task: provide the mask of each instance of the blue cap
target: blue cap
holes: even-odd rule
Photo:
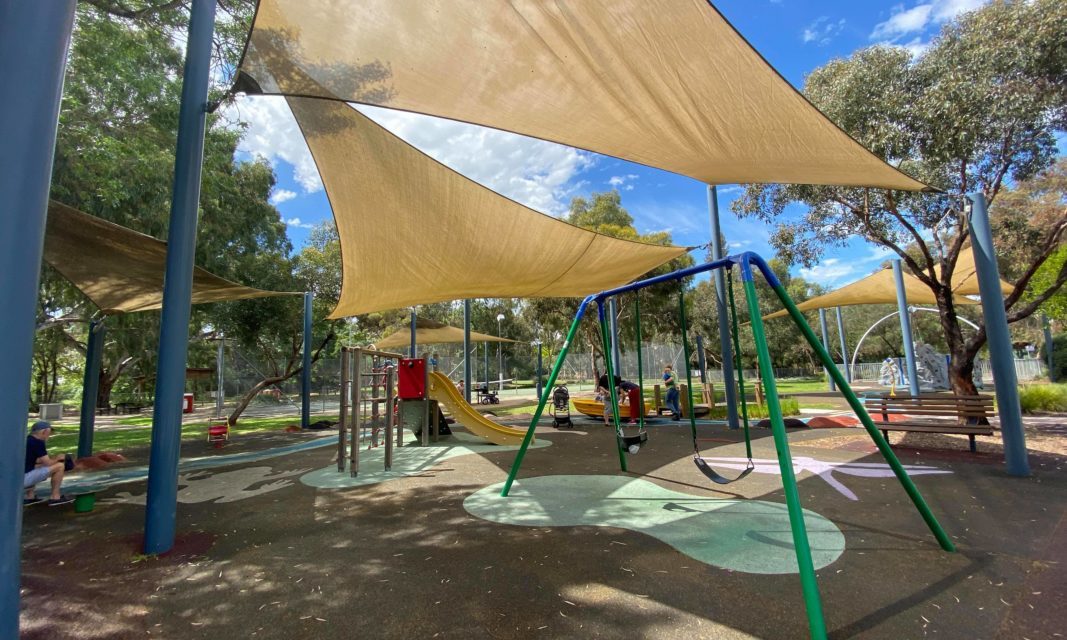
[[[32,425],[29,432],[33,433],[47,429],[50,429],[52,426],[49,422],[41,420],[39,420]]]

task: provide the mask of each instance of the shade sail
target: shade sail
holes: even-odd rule
[[[165,242],[122,226],[101,219],[52,200],[49,205],[43,258],[75,286],[106,314],[134,312],[161,308],[167,248]],[[293,294],[289,292],[271,292],[247,287],[219,277],[199,267],[194,267],[192,303],[202,303]]]
[[[322,97],[446,117],[562,143],[682,174],[712,184],[770,182],[870,186],[921,191],[925,186],[882,161],[843,132],[782,78],[706,0],[556,0],[260,0],[236,87],[245,92]]]
[[[464,343],[464,333],[463,329],[426,319],[416,318],[416,345],[455,343]],[[411,336],[409,328],[403,328],[389,335],[376,342],[374,346],[379,349],[403,347],[410,345]],[[516,341],[482,333],[471,331],[470,336],[471,342],[514,342]]]
[[[803,311],[834,307],[867,304],[897,304],[895,279],[891,268],[885,268],[871,275],[833,291],[798,304],[798,309]],[[973,255],[969,247],[961,250],[953,274],[953,280],[960,283],[953,287],[955,305],[976,305],[980,302],[962,296],[979,294]],[[931,289],[916,277],[905,271],[903,278],[908,305],[930,304],[935,306],[938,302]],[[788,311],[782,310],[763,317],[767,319],[786,316]],[[1013,286],[1001,280],[1002,292],[1006,295],[1012,291]]]
[[[329,197],[341,243],[343,282],[339,301],[330,319],[427,303],[477,297],[570,297],[587,295],[625,283],[685,253],[685,248],[645,244],[608,237],[564,223],[506,198],[433,160],[344,103],[310,98],[287,99],[307,141]]]

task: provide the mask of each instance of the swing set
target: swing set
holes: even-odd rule
[[[731,274],[733,267],[739,267],[757,352],[757,365],[766,395],[766,404],[778,459],[811,638],[826,638],[826,627],[794,470],[754,283],[752,266],[756,267],[773,290],[804,337],[823,363],[943,550],[954,553],[955,547],[852,389],[767,263],[754,252],[745,252],[591,295],[581,302],[546,383],[550,389],[555,383],[581,321],[591,303],[596,302],[604,353],[609,353],[609,335],[605,312],[608,300],[622,294],[669,282],[678,282],[692,275],[722,269],[726,270],[730,303],[731,331],[740,396],[748,466],[735,478],[729,479],[716,472],[700,454],[694,411],[688,412],[696,466],[703,475],[716,484],[727,484],[741,480],[753,471],[753,465],[744,384],[739,357],[738,323]],[[614,384],[609,384],[621,471],[627,471],[627,453],[634,454],[649,442],[642,409],[637,434],[625,435],[619,417],[617,393]],[[547,393],[540,400],[500,495],[507,498],[546,405]],[[679,292],[679,310],[690,407],[693,403],[684,292]],[[643,409],[643,364],[641,358],[640,300],[638,295],[635,305],[640,405]],[[614,381],[611,359],[605,358],[608,381]]]

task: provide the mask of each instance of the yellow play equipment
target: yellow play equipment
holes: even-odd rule
[[[460,392],[448,377],[439,372],[429,372],[429,397],[445,407],[458,424],[474,434],[485,438],[496,445],[520,445],[527,431],[501,425],[488,419],[466,402]]]

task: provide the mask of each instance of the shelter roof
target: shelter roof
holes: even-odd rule
[[[127,313],[161,308],[166,258],[166,243],[155,238],[102,219],[55,201],[50,201],[44,247],[44,259],[84,294],[106,314]],[[293,292],[274,292],[247,287],[222,278],[198,267],[194,267],[192,303],[204,303],[293,294]]]
[[[457,0],[398,1],[394,0],[260,0],[235,89],[244,92],[314,97],[381,106],[464,121],[570,145],[681,174],[709,183],[790,183],[865,186],[915,190],[930,189],[883,161],[851,138],[803,97],[705,0],[562,0],[558,2]]]
[[[420,345],[433,344],[460,343],[464,342],[464,333],[463,329],[428,319],[416,318],[416,344]],[[379,349],[396,348],[410,345],[410,332],[409,328],[402,328],[375,342],[374,346]],[[470,336],[471,342],[517,342],[512,340],[487,334],[471,331]]]
[[[580,297],[623,284],[687,252],[684,247],[654,245],[609,237],[571,225],[519,204],[467,178],[430,158],[344,103],[311,98],[287,98],[315,160],[331,204],[341,244],[343,281],[339,302],[329,317],[335,318],[435,302],[478,297]]]

